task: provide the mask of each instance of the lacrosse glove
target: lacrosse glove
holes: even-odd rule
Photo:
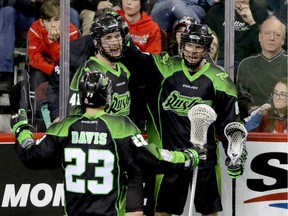
[[[15,137],[20,144],[25,140],[31,138],[32,138],[32,132],[28,129],[31,127],[28,123],[27,112],[23,109],[19,109],[17,114],[12,115],[11,117],[10,124]]]
[[[246,145],[244,144],[242,153],[240,158],[238,158],[234,165],[229,157],[225,160],[225,164],[227,167],[227,173],[230,177],[234,179],[238,178],[243,174],[244,170],[245,164],[247,157],[248,154],[246,149]]]
[[[190,167],[193,168],[194,168],[199,165],[203,165],[206,161],[207,154],[207,150],[204,148],[195,147],[192,149],[185,149],[184,152],[188,157],[191,161],[191,163]]]

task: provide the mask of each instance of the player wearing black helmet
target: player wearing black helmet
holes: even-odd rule
[[[126,23],[122,17],[118,17],[117,19],[111,19],[111,16],[103,15],[107,11],[112,9],[105,9],[102,11],[96,11],[91,27],[90,32],[91,37],[93,38],[96,51],[98,51],[105,57],[111,61],[115,62],[119,60],[123,55],[123,48],[126,43],[126,36],[129,31],[129,29]]]
[[[85,113],[66,117],[63,121],[50,126],[43,137],[35,142],[29,129],[26,111],[22,109],[11,118],[11,126],[16,138],[17,152],[27,167],[34,169],[42,169],[62,167],[64,172],[65,198],[65,213],[70,216],[125,216],[142,216],[143,195],[142,190],[142,174],[140,167],[145,171],[166,172],[188,170],[197,165],[199,161],[197,152],[191,148],[184,151],[169,151],[157,148],[152,144],[147,145],[139,130],[127,116],[112,116],[104,112],[104,106],[109,105],[111,90],[111,80],[104,74],[97,71],[91,71],[83,75],[79,81],[80,97],[81,104],[85,109]],[[126,201],[126,194],[130,194],[130,199]]]
[[[130,113],[131,98],[128,86],[130,77],[130,73],[128,70],[119,60],[124,54],[124,49],[127,42],[128,35],[128,28],[122,17],[116,18],[111,15],[106,15],[105,12],[109,11],[115,13],[112,9],[107,8],[96,12],[91,28],[91,41],[86,41],[89,43],[89,47],[84,45],[86,50],[92,48],[92,52],[89,52],[89,56],[81,63],[77,62],[78,68],[76,72],[70,71],[71,80],[70,85],[68,113],[72,111],[77,113],[79,110],[78,108],[80,104],[78,92],[78,85],[80,77],[85,73],[89,71],[99,70],[106,74],[112,81],[113,96],[111,94],[111,104],[106,111],[107,112],[114,115],[129,115]],[[53,122],[59,121],[59,109],[58,105],[59,101],[59,66],[58,71],[51,76],[49,91],[49,106],[51,118]]]
[[[210,47],[213,40],[212,33],[210,29],[207,25],[198,24],[194,24],[187,27],[185,31],[181,34],[180,45],[180,54],[181,56],[184,60],[185,65],[187,66],[188,70],[192,72],[197,71],[199,67],[203,60],[208,55],[210,51]]]
[[[173,36],[171,39],[171,44],[169,48],[169,54],[173,56],[175,55],[179,55],[180,53],[180,45],[181,35],[187,27],[193,23],[197,23],[197,21],[195,19],[188,16],[184,16],[174,22],[173,27],[173,32],[172,30]]]
[[[92,107],[108,106],[111,104],[112,84],[111,80],[105,75],[102,73],[91,72],[83,75],[79,83],[79,96],[81,105],[87,107]]]
[[[107,15],[105,12],[109,11],[115,13],[112,9],[108,9],[96,11],[93,23],[91,27],[91,39],[92,50],[94,47],[94,52],[90,53],[88,59],[81,64],[80,65],[76,72],[71,71],[71,77],[68,112],[79,112],[80,102],[78,88],[79,78],[85,73],[89,71],[99,70],[106,74],[112,82],[112,86],[113,94],[111,94],[111,102],[109,108],[105,109],[106,112],[113,115],[129,115],[134,122],[136,122],[138,127],[143,128],[138,122],[142,123],[141,118],[141,114],[136,113],[135,108],[133,114],[130,107],[132,103],[131,100],[131,75],[128,70],[119,60],[124,54],[124,50],[129,37],[128,32],[128,28],[122,17],[116,18],[111,15]],[[51,117],[53,122],[59,121],[58,115],[59,113],[58,105],[59,97],[58,98],[59,90],[59,72],[51,78],[51,90],[53,90],[53,100],[50,100],[49,107]],[[138,106],[135,102],[133,105]],[[50,98],[52,98],[50,93]]]
[[[205,104],[210,106],[214,109],[218,116],[217,120],[209,127],[208,131],[207,142],[204,147],[208,149],[207,154],[207,162],[199,167],[195,198],[196,211],[204,215],[215,216],[222,208],[220,196],[220,192],[217,187],[220,173],[218,168],[219,164],[218,151],[218,141],[215,134],[221,139],[224,149],[227,150],[228,145],[228,141],[223,132],[226,125],[231,122],[237,121],[238,117],[237,96],[236,89],[233,83],[226,73],[203,59],[208,54],[212,39],[211,33],[206,25],[192,23],[181,35],[181,55],[172,57],[165,53],[158,55],[153,55],[140,52],[131,41],[124,58],[123,62],[131,72],[137,71],[138,82],[146,87],[146,100],[149,111],[150,117],[147,124],[148,141],[155,143],[162,148],[173,150],[184,148],[191,146],[190,137],[190,122],[187,116],[189,110],[196,104]],[[154,208],[157,216],[169,216],[173,214],[180,215],[183,213],[190,181],[192,173],[180,175],[174,174],[168,174],[156,176],[155,198],[156,200]]]
[[[114,13],[114,11],[110,9],[105,9],[96,12],[91,28],[91,35],[95,49],[95,56],[91,56],[88,60],[79,67],[72,79],[70,86],[71,94],[70,99],[71,97],[70,104],[73,106],[80,105],[78,94],[78,85],[80,77],[85,73],[89,71],[99,70],[106,74],[112,82],[113,93],[111,96],[111,103],[109,107],[106,111],[110,114],[117,115],[130,115],[130,105],[131,101],[129,88],[128,88],[130,73],[124,65],[118,61],[123,55],[123,49],[125,42],[125,37],[128,32],[125,22],[122,17],[116,18],[110,15],[106,15],[104,11],[110,11]]]

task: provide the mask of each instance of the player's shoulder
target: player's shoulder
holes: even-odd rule
[[[140,131],[137,127],[128,116],[118,115],[120,116],[111,115],[106,113],[102,115],[101,118],[107,125],[110,130],[111,133],[114,138],[118,138],[123,137],[130,135],[137,134],[135,133],[140,133]]]
[[[254,54],[250,56],[243,59],[240,63],[246,63],[247,65],[247,63],[255,61],[255,59],[259,59],[263,58],[263,55],[260,53],[256,53],[258,54]]]
[[[156,63],[161,63],[163,65],[169,65],[174,64],[181,63],[181,58],[178,56],[170,56],[168,52],[164,51],[159,54],[152,54],[152,56],[153,56]]]
[[[102,113],[104,114],[100,117],[103,119],[106,121],[107,121],[115,125],[119,125],[128,124],[126,123],[130,124],[131,122],[130,118],[124,115],[112,115],[108,113]]]
[[[215,87],[220,88],[216,86],[225,86],[223,85],[233,86],[233,82],[229,76],[229,75],[222,67],[216,66],[218,65],[207,63],[210,65],[205,65],[207,68],[205,72],[204,71],[204,75],[210,79],[214,86]]]
[[[205,63],[207,64],[203,67],[207,67],[207,68],[205,72],[205,74],[210,74],[214,76],[216,75],[216,77],[220,76],[219,74],[223,74],[222,76],[225,76],[225,73],[228,77],[228,75],[224,68],[216,64],[209,63]]]

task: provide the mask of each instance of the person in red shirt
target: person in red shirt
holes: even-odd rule
[[[288,106],[287,98],[288,94],[287,93],[288,88],[287,81],[287,77],[285,77],[280,80],[275,86],[273,91],[271,95],[273,103],[272,103],[271,107],[268,111],[263,117],[259,125],[256,130],[257,132],[261,132],[282,133],[287,133],[287,104]]]
[[[46,0],[42,5],[40,9],[40,19],[33,22],[28,32],[28,47],[29,67],[30,81],[33,89],[35,89],[39,84],[43,82],[48,81],[49,76],[57,62],[60,56],[60,0]],[[70,42],[78,38],[78,32],[76,27],[70,22]]]
[[[118,10],[117,13],[124,18],[129,27],[129,32],[135,45],[143,52],[148,52],[154,54],[158,54],[162,52],[162,46],[161,33],[160,28],[157,23],[153,21],[151,17],[145,12],[145,0],[122,0],[122,10]]]

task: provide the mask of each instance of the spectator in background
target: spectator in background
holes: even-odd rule
[[[28,53],[30,70],[29,70],[31,86],[32,89],[36,89],[39,84],[49,80],[49,76],[57,62],[60,56],[60,2],[57,0],[46,0],[42,5],[40,9],[40,19],[36,20],[31,26],[28,33]],[[75,26],[70,22],[70,41],[75,40],[78,36],[78,32]]]
[[[194,19],[199,23],[204,21],[206,13],[210,7],[214,4],[214,1],[206,0],[201,1],[195,0],[157,0],[152,9],[150,15],[151,13],[152,18],[159,26],[159,27],[167,32],[171,32],[172,34],[173,29],[173,25],[175,21],[183,17],[184,16],[188,16]]]
[[[188,16],[184,16],[177,20],[176,20],[173,26],[172,36],[171,40],[171,44],[169,48],[169,53],[171,56],[180,55],[180,44],[181,34],[183,33],[187,26],[188,26],[192,23],[196,23],[198,22],[194,19]]]
[[[282,7],[284,7],[286,1],[287,4],[287,0],[266,0],[267,4],[267,7],[270,12],[271,10],[271,13],[274,13],[279,11],[279,9],[280,11]]]
[[[24,38],[24,46],[26,49],[26,36],[29,29],[32,23],[36,20],[40,18],[39,10],[44,0],[18,0],[16,1],[0,1],[0,60],[0,91],[8,92],[12,86],[13,82],[13,77],[14,63],[13,54],[15,46],[16,36],[21,37],[20,36]],[[71,22],[76,25],[77,28],[79,28],[79,14],[72,7],[70,11],[70,16]]]
[[[146,0],[122,0],[122,10],[117,11],[120,16],[122,16],[128,25],[130,34],[135,45],[143,52],[148,52],[154,54],[158,54],[162,52],[162,48],[161,33],[158,24],[153,21],[151,17],[146,14],[145,9]]]
[[[213,60],[214,64],[217,64],[219,53],[219,40],[215,32],[213,30],[212,33],[213,40],[211,44],[210,52],[209,54],[211,59]]]
[[[27,1],[0,1],[0,63],[0,91],[9,92],[13,84],[13,80],[14,62],[13,55],[15,44],[16,37],[16,33],[22,32],[26,32],[34,21],[38,18],[38,13],[41,2],[37,1],[25,0]]]
[[[287,53],[288,48],[287,43],[288,42],[287,39],[288,32],[287,31],[287,26],[288,26],[287,22],[288,6],[288,0],[283,0],[283,6],[282,4],[279,10],[274,12],[273,15],[277,17],[286,27],[286,39],[283,46],[284,49]]]
[[[285,40],[285,25],[274,16],[271,16],[266,19],[260,27],[260,31],[258,37],[262,49],[261,53],[245,58],[240,64],[238,70],[238,74],[236,82],[240,112],[242,119],[246,117],[254,110],[263,104],[269,101],[271,89],[280,78],[287,76],[287,67],[288,57],[282,47]]]
[[[111,8],[115,10],[117,10],[121,9],[120,5],[120,0],[108,0],[110,1],[105,0],[101,1],[102,0],[74,0],[74,5],[80,14],[80,19],[82,32],[82,36],[89,35],[90,33],[90,29],[95,13],[95,11],[100,10],[106,8]]]
[[[146,5],[147,3],[146,8],[146,12],[149,16],[150,15],[152,8],[153,10],[154,4],[155,4],[157,0],[146,0]]]
[[[265,132],[278,133],[287,133],[287,104],[288,106],[287,99],[287,92],[288,88],[287,77],[283,77],[280,81],[277,82],[271,95],[271,105],[267,103],[264,104],[256,110],[256,113],[250,117],[248,121],[245,124],[247,131]]]
[[[257,35],[259,32],[258,25],[262,23],[268,16],[267,10],[259,5],[253,0],[235,0],[235,20],[234,24],[235,38],[235,52],[234,68],[235,76],[236,78],[237,70],[238,66],[241,60],[253,54],[257,53],[261,50]],[[218,4],[211,8],[206,15],[206,24],[215,32],[218,37],[219,41],[219,51],[218,64],[223,67],[224,65],[224,53],[225,31],[225,1],[223,0]]]
[[[259,125],[262,119],[263,115],[265,115],[271,107],[271,104],[269,103],[265,103],[251,113],[250,116],[244,119],[245,124],[244,125],[247,131],[250,132],[255,130]]]

